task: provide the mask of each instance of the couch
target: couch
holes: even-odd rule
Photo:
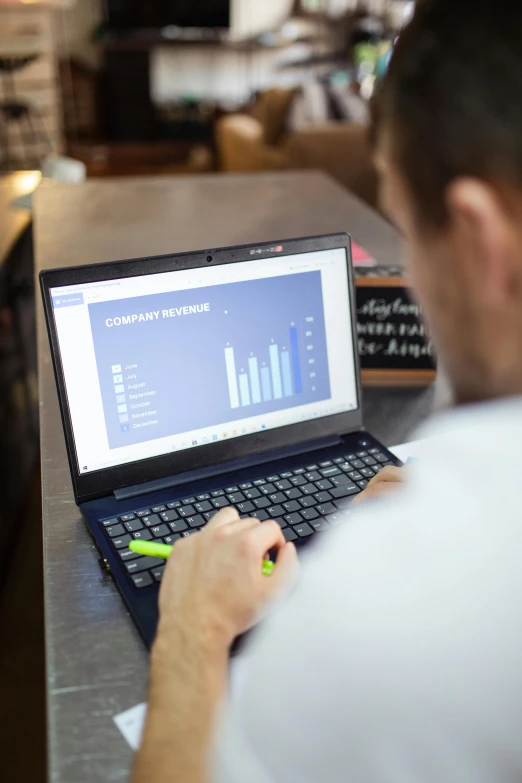
[[[359,124],[337,121],[293,131],[288,129],[287,124],[290,109],[297,91],[274,88],[262,93],[249,113],[225,115],[218,120],[216,126],[216,140],[221,170],[227,172],[239,172],[290,169],[319,169],[325,171],[349,190],[373,207],[377,208],[377,178],[367,137],[367,126]]]

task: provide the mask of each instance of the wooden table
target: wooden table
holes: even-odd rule
[[[80,186],[44,184],[37,194],[35,230],[37,269],[99,262],[129,257],[288,238],[348,230],[381,261],[397,264],[400,258],[400,241],[392,227],[322,173],[302,172],[164,179],[137,179],[90,181]],[[42,308],[37,321],[40,377],[46,628],[50,781],[56,783],[127,780],[132,754],[111,721],[113,715],[145,699],[149,657],[110,578],[102,575],[95,552],[73,499]],[[389,445],[403,441],[431,410],[432,390],[373,390],[366,397],[368,427]]]
[[[39,184],[42,175],[37,171],[20,171],[0,177],[0,268],[2,267],[19,238],[31,223],[31,214],[29,210],[13,206],[12,201],[33,191]]]

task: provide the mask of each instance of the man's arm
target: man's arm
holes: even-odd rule
[[[142,746],[137,756],[132,781],[138,783],[206,783],[216,715],[226,690],[229,647],[234,639],[254,624],[262,607],[276,598],[290,581],[298,565],[294,544],[287,544],[277,523],[269,522],[261,524],[256,519],[240,520],[235,509],[225,509],[212,520],[203,532],[178,542],[169,560],[160,592],[160,620],[156,639],[151,656],[151,675],[148,711]],[[262,574],[262,561],[268,551],[278,549],[277,567],[269,578]]]

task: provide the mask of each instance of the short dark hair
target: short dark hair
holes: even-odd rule
[[[411,22],[400,36],[387,74],[376,95],[373,108],[373,138],[383,131],[390,133],[394,160],[406,178],[412,193],[419,222],[426,227],[439,228],[448,222],[445,195],[448,185],[459,176],[471,176],[502,185],[510,185],[522,190],[522,9],[516,0],[426,0],[419,4]]]

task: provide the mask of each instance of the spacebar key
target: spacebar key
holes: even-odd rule
[[[130,574],[137,573],[166,564],[165,563],[164,559],[146,556],[133,561],[125,563],[126,570]]]

